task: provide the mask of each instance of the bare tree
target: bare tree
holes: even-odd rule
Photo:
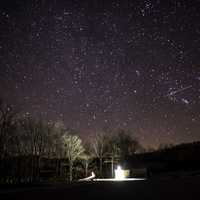
[[[81,157],[82,162],[83,162],[85,173],[85,177],[89,176],[88,175],[88,170],[90,163],[93,159],[95,157],[97,157],[93,154],[95,153],[92,153],[91,144],[89,140],[87,138],[83,143],[84,149],[85,149],[84,153]]]
[[[47,136],[46,140],[45,151],[45,156],[48,158],[54,158],[56,161],[56,176],[60,176],[61,175],[62,167],[61,163],[64,156],[63,145],[62,146],[63,142],[62,136],[64,135],[66,129],[63,123],[59,121],[60,122],[48,122]]]
[[[78,136],[66,134],[64,136],[63,134],[63,139],[64,149],[65,155],[69,162],[69,178],[70,182],[72,181],[73,177],[73,166],[75,161],[83,154],[84,150],[81,139]]]
[[[62,137],[64,133],[64,128],[63,128],[59,126],[58,127],[56,123],[52,123],[48,122],[49,123],[45,123],[45,128],[43,133],[45,137],[45,141],[43,155],[47,157],[48,158],[59,158],[59,159],[63,156],[62,145]]]
[[[100,175],[102,178],[102,174],[103,160],[104,155],[105,157],[106,151],[106,144],[108,140],[108,138],[106,134],[104,133],[97,133],[96,135],[95,133],[95,137],[94,135],[91,141],[91,144],[93,151],[95,155],[99,160],[99,169]]]
[[[119,160],[120,152],[120,148],[117,144],[117,139],[115,135],[114,134],[110,134],[112,135],[109,135],[108,144],[107,142],[106,149],[106,157],[110,158],[105,162],[112,164],[111,165],[111,177],[114,177],[114,163],[117,162],[118,158]]]
[[[15,126],[15,122],[16,112],[14,112],[12,107],[5,103],[1,100],[0,101],[0,159],[2,159],[7,155],[9,154],[9,145],[11,141],[13,138],[14,131],[16,127]]]
[[[85,176],[86,178],[88,175],[88,171],[89,163],[91,158],[89,154],[85,153],[81,156],[81,158],[84,163],[82,164],[84,164]]]
[[[25,155],[30,157],[31,159],[31,177],[30,175],[31,181],[34,177],[35,178],[39,179],[40,161],[42,156],[46,156],[49,146],[49,141],[51,138],[50,136],[51,132],[51,128],[48,123],[45,122],[41,120],[36,120],[29,117],[19,120],[18,147],[18,151],[21,155]]]

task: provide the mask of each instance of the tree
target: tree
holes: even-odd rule
[[[13,135],[16,127],[16,119],[15,121],[16,116],[16,112],[14,112],[12,107],[5,103],[1,100],[0,101],[0,159],[4,159],[4,157],[10,153],[10,146],[12,149],[12,145],[10,145],[13,139]]]
[[[103,160],[104,155],[105,157],[106,151],[106,145],[108,141],[108,138],[106,134],[104,133],[98,133],[92,138],[91,142],[91,146],[95,155],[99,160],[99,167],[100,175],[102,178],[102,174]]]
[[[64,134],[66,129],[62,123],[63,122],[57,122],[55,123],[48,123],[46,137],[46,145],[45,153],[48,158],[54,158],[61,159],[63,156],[62,137]]]
[[[26,117],[18,120],[18,129],[15,140],[17,145],[16,144],[17,148],[18,155],[25,156],[30,158],[31,162],[29,169],[30,179],[31,181],[36,178],[39,179],[39,175],[41,163],[41,158],[43,157],[52,158],[56,158],[56,169],[57,175],[59,174],[60,170],[60,158],[63,156],[62,141],[61,139],[64,131],[62,127],[55,125],[57,124],[47,122],[40,120],[36,120],[30,117]]]
[[[88,172],[89,162],[91,158],[89,154],[85,153],[81,156],[81,158],[84,162],[85,178],[86,177],[88,176]]]
[[[46,146],[48,139],[48,135],[49,129],[48,124],[41,120],[36,120],[32,118],[28,117],[23,119],[19,120],[18,142],[18,152],[20,152],[20,155],[25,155],[30,157],[31,159],[31,169],[30,167],[31,173],[30,174],[31,181],[34,179],[39,179],[40,161],[42,156],[44,156],[46,151]]]
[[[169,143],[161,143],[158,148],[158,150],[164,150],[169,149],[175,146],[173,145],[175,144]]]
[[[85,176],[86,178],[88,175],[88,170],[90,162],[93,158],[94,157],[94,153],[93,155],[91,151],[91,146],[89,142],[90,141],[85,141],[83,144],[85,150],[83,156],[82,154],[81,159],[82,161],[84,166]]]
[[[116,161],[116,159],[118,159],[120,155],[120,149],[118,145],[117,144],[117,138],[114,134],[110,134],[112,135],[109,135],[108,141],[106,147],[106,157],[109,157],[109,160],[106,161],[107,163],[111,163],[111,176],[113,179],[114,175],[114,164]]]
[[[141,145],[140,144],[136,138],[132,138],[134,137],[130,134],[131,133],[125,132],[125,130],[120,130],[116,136],[116,141],[115,139],[117,147],[120,149],[120,157],[122,158],[126,158],[124,157],[129,156],[135,153],[136,153],[136,151],[140,149]]]
[[[78,136],[66,134],[64,136],[63,134],[63,139],[64,149],[65,155],[68,160],[69,164],[69,178],[70,182],[72,181],[73,177],[73,167],[74,163],[77,159],[78,158],[83,154],[84,150],[81,139]]]
[[[54,158],[56,161],[56,177],[61,176],[62,168],[62,164],[61,166],[62,160],[63,156],[64,157],[63,145],[63,140],[62,136],[65,134],[66,130],[66,128],[63,122],[59,121],[55,122],[49,123],[50,128],[49,129],[49,134],[47,148],[47,157],[50,158]]]

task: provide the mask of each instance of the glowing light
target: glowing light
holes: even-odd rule
[[[123,171],[119,165],[115,171],[115,178],[116,180],[120,180],[125,179],[125,175],[124,170]]]

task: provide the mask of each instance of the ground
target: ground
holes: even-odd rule
[[[200,183],[200,177],[189,177],[187,178],[179,178],[167,180],[148,180],[144,181],[124,182],[87,182],[75,183],[70,185],[64,184],[60,185],[36,186],[20,188],[14,188],[0,189],[0,200],[9,199],[21,199],[32,200],[49,199],[47,200],[56,199],[82,199],[120,199],[124,200],[128,198],[140,200],[152,199],[155,200],[159,199],[164,200],[180,199],[181,200],[188,199],[200,199],[200,191],[199,187]]]

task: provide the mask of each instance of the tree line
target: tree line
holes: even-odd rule
[[[24,183],[37,181],[41,181],[41,170],[44,160],[53,160],[55,164],[55,169],[58,173],[56,175],[68,181],[74,180],[74,176],[80,168],[83,171],[82,176],[88,176],[91,171],[95,171],[98,177],[103,177],[103,168],[106,163],[110,166],[110,176],[113,176],[114,167],[116,163],[128,156],[134,154],[138,151],[143,149],[138,140],[124,130],[119,130],[114,133],[107,131],[101,131],[93,134],[87,140],[83,140],[76,131],[66,128],[61,122],[47,122],[43,120],[30,117],[23,117],[12,108],[12,107],[1,101],[0,104],[0,183]],[[65,172],[61,173],[62,166],[64,166]]]

